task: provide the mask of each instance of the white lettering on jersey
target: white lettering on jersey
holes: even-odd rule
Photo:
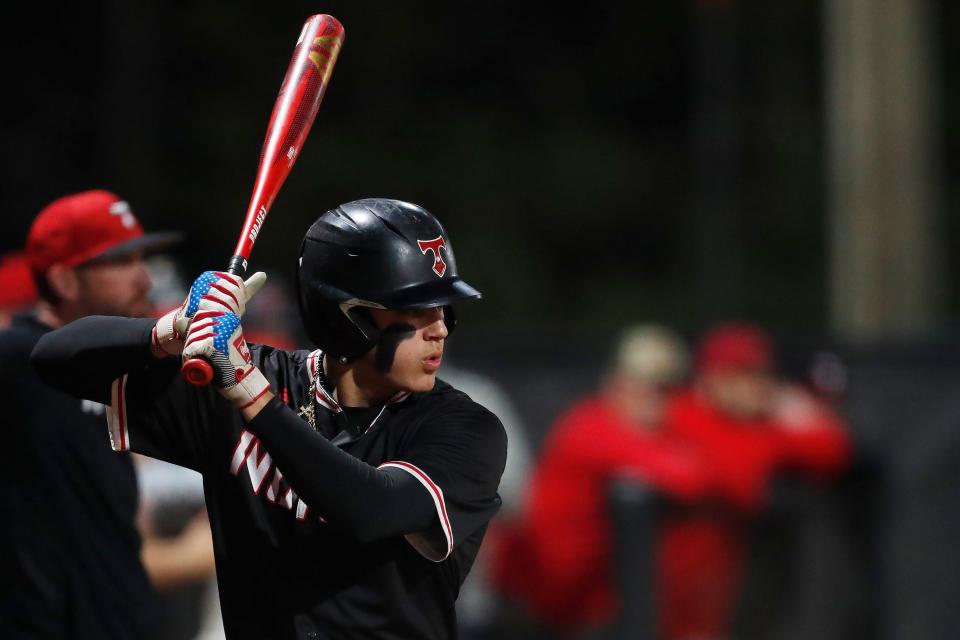
[[[255,494],[259,495],[265,481],[271,471],[273,466],[271,456],[264,450],[261,451],[259,440],[255,440],[246,461],[246,467],[248,471]]]
[[[267,500],[288,510],[294,510],[299,521],[305,521],[309,513],[309,508],[297,495],[284,477],[282,472],[273,465],[272,457],[266,451],[256,436],[244,429],[241,433],[231,459],[231,474],[238,475],[245,468],[249,477],[254,494],[259,495],[265,484],[267,478],[272,476],[264,495]],[[327,522],[322,517],[320,522]]]
[[[268,501],[276,503],[279,495],[279,504],[287,509],[292,509],[294,502],[298,499],[289,484],[283,481],[283,473],[277,468],[266,493]]]
[[[251,432],[243,430],[234,452],[231,463],[231,474],[236,475],[239,473],[240,469],[249,453],[250,448],[255,438]]]
[[[307,505],[303,501],[298,499],[297,502],[296,516],[297,520],[302,521],[306,520],[309,509]],[[319,518],[323,522],[327,522],[323,518]]]
[[[81,408],[82,412],[100,416],[104,414],[105,410],[105,406],[100,403],[85,399],[81,403]]]

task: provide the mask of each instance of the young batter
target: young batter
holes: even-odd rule
[[[453,319],[451,303],[481,295],[459,278],[448,235],[433,215],[415,205],[386,198],[351,202],[323,214],[310,228],[301,246],[295,282],[304,326],[319,350],[288,352],[245,342],[240,321],[245,304],[264,280],[259,273],[245,282],[226,273],[205,272],[194,283],[183,306],[156,322],[125,318],[87,318],[47,335],[34,351],[33,363],[47,381],[76,395],[110,403],[109,427],[113,445],[201,471],[213,533],[224,626],[229,637],[358,638],[449,638],[457,635],[453,601],[476,555],[488,523],[500,505],[497,489],[507,453],[503,427],[494,415],[436,377]],[[216,370],[212,387],[193,387],[182,381],[181,358],[204,356]]]

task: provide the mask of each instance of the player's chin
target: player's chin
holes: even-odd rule
[[[426,392],[432,390],[436,381],[436,371],[430,372],[423,372],[411,377],[406,386],[409,391],[414,392]]]

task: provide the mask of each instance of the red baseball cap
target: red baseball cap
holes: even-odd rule
[[[0,308],[6,308],[10,309],[26,307],[36,302],[37,294],[34,282],[26,256],[23,252],[13,252],[0,257]]]
[[[58,264],[70,267],[96,260],[105,260],[139,251],[157,250],[175,243],[179,238],[179,234],[170,232],[145,234],[140,224],[127,203],[111,192],[103,190],[91,190],[59,198],[42,210],[34,221],[28,235],[26,255],[35,274],[43,274],[52,266]]]
[[[772,339],[768,333],[756,326],[744,323],[727,323],[712,329],[701,341],[696,358],[698,370],[705,371],[729,368],[752,369],[760,370],[773,368],[774,362],[774,351]]]

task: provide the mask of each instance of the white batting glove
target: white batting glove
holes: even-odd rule
[[[205,358],[214,368],[213,385],[237,408],[242,409],[252,404],[270,390],[270,385],[259,369],[254,365],[243,334],[239,316],[233,313],[221,311],[204,311],[199,313],[188,331],[182,356],[184,360],[197,357]]]
[[[184,342],[190,321],[184,314],[187,302],[186,300],[182,305],[170,311],[159,319],[152,330],[152,340],[153,354],[159,358],[170,356],[177,356],[182,353]]]
[[[167,313],[159,319],[153,329],[152,338],[153,354],[158,357],[181,355],[190,324],[198,313],[209,311],[226,311],[239,316],[243,315],[247,303],[266,281],[266,275],[262,272],[255,273],[245,282],[238,277],[224,272],[206,271],[193,282],[187,297],[181,306]]]

